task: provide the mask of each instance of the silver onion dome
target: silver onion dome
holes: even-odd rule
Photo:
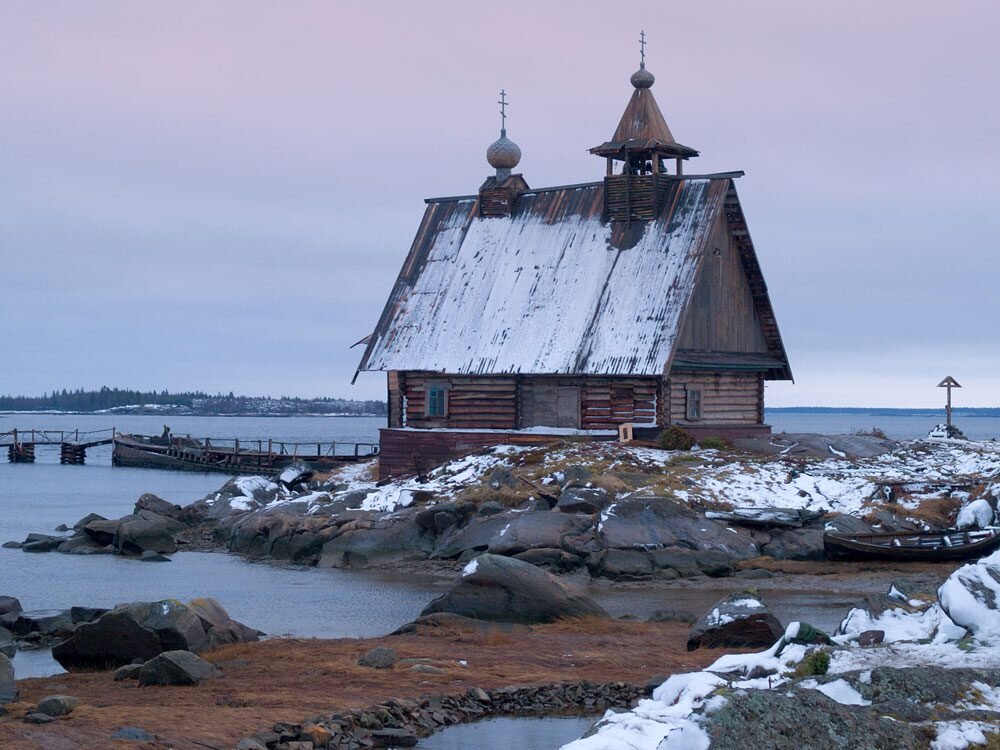
[[[507,138],[505,129],[502,129],[500,138],[494,142],[488,147],[486,155],[489,164],[496,169],[511,169],[517,166],[521,158],[521,150],[514,142]]]
[[[647,89],[651,87],[655,81],[655,76],[645,68],[644,61],[640,66],[640,67],[630,78],[632,85],[637,89]]]

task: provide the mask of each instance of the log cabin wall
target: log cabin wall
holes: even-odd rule
[[[624,423],[655,425],[657,421],[658,379],[653,377],[471,376],[457,376],[418,372],[398,373],[398,384],[400,419],[398,423],[391,421],[394,401],[390,384],[390,426],[403,426],[426,429],[436,428],[510,430],[541,426],[577,429],[613,429]],[[427,390],[435,385],[447,389],[447,407],[445,417],[427,416]]]
[[[405,372],[402,382],[402,389],[405,399],[405,426],[417,428],[485,429],[514,430],[517,422],[516,401],[517,388],[515,376],[484,377],[480,376],[455,376],[432,373]],[[442,417],[427,417],[426,395],[429,386],[441,385],[447,389],[446,415]]]
[[[720,216],[716,222],[700,269],[697,283],[685,315],[685,319],[678,345],[678,349],[724,352],[744,352],[767,353],[768,347],[743,265],[724,216]]]
[[[755,372],[723,371],[708,372],[698,371],[672,370],[669,377],[670,423],[684,426],[719,425],[750,425],[763,424],[763,375]],[[687,419],[688,389],[700,390],[702,415],[700,419]]]
[[[401,376],[398,371],[389,371],[387,374],[387,425],[390,427],[403,427],[403,408],[402,391],[400,386]]]

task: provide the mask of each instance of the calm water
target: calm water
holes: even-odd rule
[[[519,750],[552,750],[579,737],[588,730],[597,717],[586,718],[576,717],[557,717],[553,718],[498,718],[474,723],[448,727],[420,742],[416,747],[425,750],[467,750],[472,747],[481,750],[508,750],[515,747]]]
[[[767,410],[766,422],[772,426],[774,432],[814,432],[824,434],[851,434],[858,431],[868,431],[875,427],[882,429],[889,437],[897,439],[913,439],[925,437],[934,426],[945,421],[943,410],[940,415],[888,416],[837,413],[821,414],[777,413]],[[1000,417],[970,417],[956,415],[954,422],[970,439],[1000,439]]]
[[[248,562],[222,554],[178,553],[169,564],[151,564],[110,556],[29,555],[18,550],[0,549],[0,594],[18,596],[26,609],[67,608],[74,605],[110,606],[125,601],[214,596],[240,621],[270,633],[306,637],[379,636],[412,619],[443,588],[440,580],[373,572],[281,568]],[[52,531],[59,523],[70,525],[91,511],[113,518],[130,513],[137,496],[149,491],[178,504],[190,503],[221,486],[226,476],[111,467],[109,447],[89,451],[87,466],[59,466],[57,448],[38,447],[36,464],[9,464],[0,455],[0,541],[22,540],[27,533]],[[370,441],[376,439],[382,418],[170,418],[166,419],[175,433],[199,436],[312,440]],[[592,592],[613,615],[647,616],[658,609],[678,609],[700,614],[726,592],[717,588],[631,590],[597,585]],[[160,433],[164,417],[45,415],[0,415],[0,431],[17,428],[96,430],[114,426],[121,432]],[[843,594],[781,591],[767,597],[782,620],[802,618],[826,629],[835,625],[852,601]],[[44,652],[20,652],[14,661],[19,677],[36,676],[58,671],[58,665]],[[778,430],[799,431],[831,429],[831,414],[809,423],[802,415],[776,415],[772,422]],[[857,418],[852,416],[831,431],[847,431]],[[904,429],[922,435],[925,426],[915,421]],[[891,424],[882,419],[878,424],[894,435]],[[872,426],[862,419],[858,427]]]

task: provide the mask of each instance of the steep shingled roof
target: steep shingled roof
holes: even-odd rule
[[[479,218],[474,196],[430,201],[412,247],[359,366],[361,370],[417,370],[467,374],[578,374],[661,375],[668,368],[708,238],[732,188],[731,178],[711,176],[670,180],[660,217],[648,222],[602,222],[603,183],[529,192],[520,197],[510,218]]]

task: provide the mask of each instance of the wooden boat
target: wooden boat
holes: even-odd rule
[[[1000,529],[989,529],[978,531],[951,531],[927,533],[824,534],[824,547],[828,559],[851,560],[871,560],[875,559],[929,562],[963,560],[982,557],[1000,547]]]
[[[236,439],[224,440],[206,438],[202,440],[186,437],[158,437],[119,434],[114,437],[112,463],[117,466],[238,474],[243,473],[272,473],[298,463],[306,463],[317,471],[330,471],[350,462],[367,460],[378,455],[378,444],[326,442],[292,443],[263,440],[241,441]]]

